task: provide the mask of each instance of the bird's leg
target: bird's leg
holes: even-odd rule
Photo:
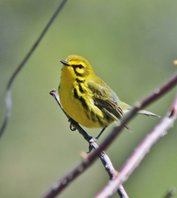
[[[96,137],[97,141],[102,134],[106,128],[105,126]]]
[[[76,123],[73,119],[69,118],[68,121],[69,123],[70,121],[70,129],[71,131],[75,131],[76,129],[75,125]]]

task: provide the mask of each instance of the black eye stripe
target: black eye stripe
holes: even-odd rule
[[[75,68],[80,68],[80,69],[84,68],[84,66],[80,64],[76,65],[71,65]]]

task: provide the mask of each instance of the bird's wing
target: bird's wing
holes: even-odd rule
[[[90,80],[87,85],[90,91],[90,95],[91,94],[95,105],[101,110],[105,113],[105,115],[115,120],[120,119],[123,115],[123,111],[119,104],[119,100],[117,96],[105,82],[100,79],[99,78],[99,82],[92,81]]]

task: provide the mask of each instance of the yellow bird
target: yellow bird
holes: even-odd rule
[[[92,67],[90,63],[84,58],[80,56],[76,55],[70,55],[64,60],[59,61],[64,65],[61,71],[61,80],[58,89],[61,104],[65,112],[74,120],[80,124],[86,127],[91,128],[105,128],[113,122],[120,120],[125,113],[131,109],[131,106],[121,101],[116,94],[101,78],[97,76]],[[141,111],[138,113],[150,116],[157,116],[156,114],[146,111]]]

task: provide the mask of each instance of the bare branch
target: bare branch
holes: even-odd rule
[[[61,109],[64,113],[68,119],[72,126],[69,127],[72,128],[77,129],[79,132],[89,144],[90,149],[96,149],[98,148],[98,144],[96,143],[96,139],[88,135],[84,129],[76,122],[66,114],[61,105],[59,99],[57,92],[54,90],[53,89],[50,93],[54,98]],[[113,165],[110,159],[107,154],[103,151],[102,151],[99,156],[100,159],[108,174],[110,178],[111,179],[112,179],[117,176],[118,173],[117,172],[113,166]],[[54,187],[49,190],[44,197],[45,198],[53,198],[55,197],[62,191],[62,188],[65,188],[65,185],[62,185],[68,182],[67,179],[68,178],[72,177],[72,174],[68,174],[68,177],[63,180],[62,179],[55,184]],[[119,193],[120,198],[128,198],[128,196],[123,186],[120,185],[120,186],[117,191],[118,195]],[[85,153],[83,158],[87,160],[87,157]],[[83,169],[85,167],[79,167],[79,171]],[[61,189],[59,193],[58,190],[59,187]]]
[[[97,198],[104,198],[111,197],[116,191],[119,186],[120,185],[124,183],[138,166],[143,159],[150,150],[160,139],[162,137],[167,134],[168,130],[173,127],[174,122],[177,118],[177,96],[176,96],[171,109],[169,113],[162,119],[161,120],[158,125],[154,127],[154,128],[144,139],[135,149],[123,166],[120,170],[118,176],[108,183],[105,187],[96,197]]]
[[[108,135],[98,148],[89,154],[86,159],[82,160],[81,162],[62,178],[60,180],[53,188],[55,192],[55,195],[59,194],[60,192],[64,190],[64,188],[81,174],[89,167],[90,167],[100,154],[103,150],[104,150],[114,141],[116,136],[118,136],[122,130],[125,125],[134,117],[135,117],[137,112],[145,107],[149,105],[172,89],[172,88],[176,86],[177,82],[177,74],[173,77],[172,77],[164,84],[159,88],[158,87],[158,91],[156,90],[151,94],[135,106],[123,119],[120,125],[114,128]]]
[[[50,27],[56,18],[63,8],[67,0],[62,0],[62,1],[59,5],[55,12],[54,12],[46,25],[39,36],[30,49],[24,58],[23,58],[21,62],[12,74],[6,86],[5,93],[5,108],[4,119],[0,128],[0,138],[1,138],[5,130],[9,120],[11,114],[12,108],[12,107],[11,88],[13,83],[15,79],[18,75],[21,70],[26,64],[28,60],[29,60],[31,56],[39,45],[41,41],[44,37]]]

